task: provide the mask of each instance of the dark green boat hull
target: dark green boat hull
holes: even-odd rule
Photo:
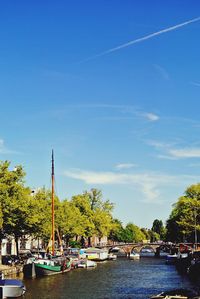
[[[70,266],[67,266],[69,267],[63,269],[63,267],[61,265],[55,266],[44,265],[35,263],[35,269],[36,277],[46,276],[58,274],[63,273],[70,271]]]

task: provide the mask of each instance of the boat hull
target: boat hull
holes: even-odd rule
[[[134,260],[139,260],[140,258],[140,256],[136,255],[138,256],[134,255],[130,255],[129,259]]]
[[[1,281],[2,282],[0,283],[5,285],[0,285],[0,288],[1,298],[16,298],[20,297],[25,294],[26,289],[23,283],[19,280],[6,279]]]
[[[39,277],[44,276],[53,275],[67,272],[71,270],[71,265],[70,261],[66,261],[65,259],[60,259],[56,260],[55,258],[54,260],[40,259],[42,260],[34,261],[32,263],[24,265],[23,269],[24,277],[29,278]]]
[[[59,274],[67,272],[69,272],[71,268],[70,267],[66,268],[64,268],[61,266],[51,266],[39,264],[35,264],[35,269],[36,277],[39,277],[46,276]]]
[[[35,269],[35,265],[33,261],[32,263],[28,264],[25,264],[23,267],[23,274],[25,278],[32,278],[36,277]]]
[[[176,263],[177,259],[177,255],[167,255],[166,260],[166,264],[173,265]]]

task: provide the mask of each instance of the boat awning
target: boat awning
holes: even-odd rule
[[[23,282],[19,280],[13,279],[2,279],[4,280],[0,280],[0,286],[12,286],[10,285],[14,286],[18,286],[20,287],[24,286]]]

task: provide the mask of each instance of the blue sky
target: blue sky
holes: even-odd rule
[[[151,227],[154,218],[166,220],[171,212],[172,206],[190,184],[200,183],[200,121],[199,117],[200,101],[200,4],[198,0],[143,1],[126,0],[88,1],[19,1],[5,1],[0,4],[0,98],[1,105],[0,130],[0,159],[12,161],[12,165],[22,164],[27,174],[26,183],[33,188],[50,187],[50,171],[51,149],[55,150],[56,189],[61,199],[68,198],[92,187],[102,190],[104,199],[108,199],[115,204],[114,216],[122,220],[124,224],[131,221],[140,226]]]

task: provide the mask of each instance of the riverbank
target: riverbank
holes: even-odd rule
[[[3,277],[5,277],[13,275],[17,275],[23,271],[23,265],[10,266],[4,265],[0,265],[0,271],[3,275]]]

